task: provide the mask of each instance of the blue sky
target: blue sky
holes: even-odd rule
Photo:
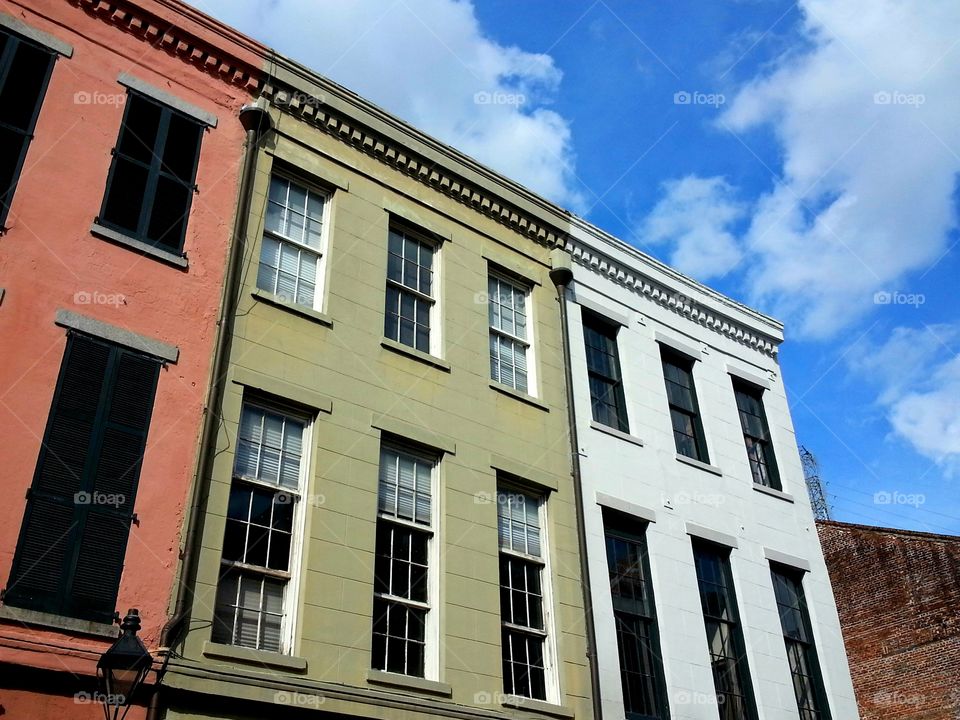
[[[818,456],[835,519],[960,535],[960,329],[958,217],[960,206],[960,4],[953,0],[832,0],[639,3],[631,1],[459,0],[192,0],[197,7],[288,54],[660,259],[787,324],[781,359],[799,441]]]

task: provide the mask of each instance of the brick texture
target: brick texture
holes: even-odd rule
[[[818,531],[833,586],[853,682],[862,720],[960,720],[960,537],[870,527],[829,521],[818,523]]]

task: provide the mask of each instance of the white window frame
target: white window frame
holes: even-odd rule
[[[549,531],[547,525],[547,505],[548,497],[546,493],[511,483],[509,480],[498,480],[497,487],[498,521],[498,567],[501,554],[537,564],[541,566],[541,581],[544,647],[543,647],[545,703],[560,704],[560,693],[554,612],[554,599]],[[499,523],[500,493],[523,495],[527,501],[536,501],[538,505],[537,512],[540,534],[541,557],[538,557],[499,546]],[[500,611],[500,626],[531,634],[531,628],[504,623],[503,610],[501,606]],[[510,697],[525,699],[534,699],[512,694]],[[503,659],[504,649],[501,645],[501,666]],[[498,589],[502,587],[498,582]]]
[[[285,581],[282,601],[283,613],[281,624],[279,654],[295,655],[298,637],[296,631],[299,621],[300,607],[299,603],[306,517],[305,500],[308,494],[312,454],[314,417],[280,403],[273,403],[256,398],[246,398],[242,401],[239,421],[242,422],[244,409],[250,407],[265,412],[282,415],[303,424],[302,449],[297,491],[252,478],[235,476],[236,458],[231,469],[230,492],[236,483],[291,495],[295,504],[291,527],[290,559],[287,572],[272,570],[258,566],[222,560],[223,547],[218,567],[223,569],[228,567],[260,576]],[[214,617],[218,606],[214,601]],[[247,647],[232,642],[235,647]],[[239,438],[239,422],[237,432]]]
[[[319,312],[323,311],[326,283],[327,263],[330,228],[332,215],[331,208],[333,192],[305,181],[294,174],[274,168],[269,177],[263,217],[263,221],[257,265],[257,276],[256,287],[282,298],[289,304],[309,308]],[[304,189],[309,193],[324,200],[321,232],[318,249],[266,227],[267,209],[270,202],[270,188],[275,177]],[[286,298],[278,294],[276,290],[267,290],[259,288],[258,279],[263,256],[264,241],[267,237],[281,244],[285,244],[295,247],[302,253],[307,253],[317,258],[313,305],[306,305],[297,302],[295,298]]]
[[[423,603],[373,591],[373,598],[425,609],[424,638],[424,680],[438,681],[440,668],[440,614],[442,605],[440,595],[440,544],[439,533],[440,501],[439,484],[441,453],[433,454],[397,439],[389,438],[382,441],[379,447],[376,526],[382,521],[396,525],[409,527],[417,531],[428,534],[427,547],[427,601]],[[379,474],[384,450],[415,458],[431,467],[430,485],[430,526],[382,512],[379,508]],[[400,674],[404,677],[416,677],[420,676]],[[374,573],[376,566],[376,555],[374,561]],[[385,672],[391,672],[378,668],[373,668]]]
[[[385,287],[394,287],[400,294],[408,293],[418,299],[427,303],[429,307],[428,315],[429,325],[428,353],[438,358],[442,356],[440,300],[441,264],[441,254],[443,243],[437,238],[404,223],[390,222],[388,229],[388,243],[387,254],[389,263],[389,233],[397,233],[403,236],[407,236],[416,241],[432,248],[433,256],[430,269],[432,294],[429,295],[389,277],[389,266],[385,274]],[[414,336],[414,346],[407,345],[400,340],[399,335],[395,340],[384,334],[387,338],[419,352],[423,352],[416,347],[416,336]],[[384,305],[384,316],[387,314],[386,299]]]
[[[527,378],[527,390],[522,390],[499,379],[490,379],[532,397],[538,397],[537,384],[536,360],[534,327],[535,321],[532,298],[533,284],[520,278],[514,277],[492,266],[488,270],[488,289],[490,279],[495,279],[499,282],[510,286],[516,290],[522,292],[524,297],[524,311],[526,319],[527,338],[522,338],[493,326],[489,317],[489,308],[487,317],[489,335],[495,335],[521,344],[525,349],[525,354]],[[488,297],[488,303],[494,302],[494,298]],[[490,360],[488,347],[488,362]]]

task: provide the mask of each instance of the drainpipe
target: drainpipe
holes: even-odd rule
[[[570,341],[567,311],[567,289],[573,279],[571,255],[559,248],[551,250],[551,266],[550,277],[557,289],[560,311],[567,406],[568,432],[570,441],[572,473],[575,501],[578,547],[580,559],[582,596],[584,608],[587,655],[590,673],[593,720],[602,720],[602,709],[593,604],[587,549],[581,467],[571,361]]]
[[[197,554],[196,549],[201,518],[201,505],[212,469],[213,449],[217,439],[228,354],[241,280],[242,261],[248,228],[252,190],[260,141],[272,128],[267,101],[261,97],[256,102],[245,105],[239,110],[239,119],[246,132],[243,162],[232,241],[229,249],[220,304],[220,316],[218,321],[194,477],[183,545],[181,567],[172,616],[162,628],[158,653],[163,656],[163,663],[158,674],[158,681],[147,710],[147,720],[156,720],[159,716],[159,686],[174,644],[189,615],[189,584]]]

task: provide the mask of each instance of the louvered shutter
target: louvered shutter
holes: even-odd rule
[[[160,365],[159,361],[102,341],[75,334],[70,336],[21,531],[11,576],[3,599],[8,604],[93,620],[109,621],[113,614]]]

